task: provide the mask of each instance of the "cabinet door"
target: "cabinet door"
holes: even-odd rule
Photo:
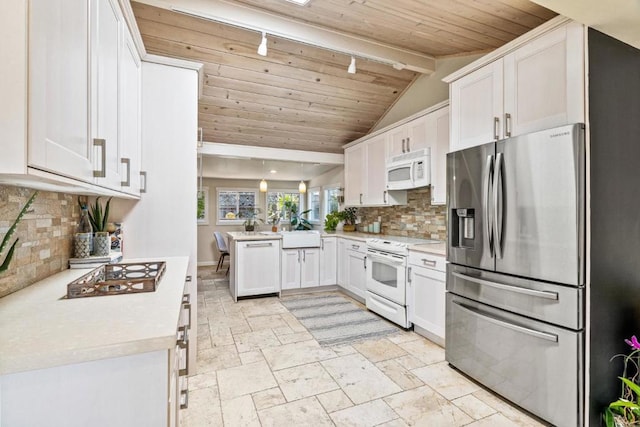
[[[407,139],[406,146],[407,152],[412,152],[429,147],[430,147],[428,140],[428,124],[429,120],[426,115],[415,119],[404,125],[407,129]]]
[[[293,289],[300,288],[301,254],[298,249],[288,249],[282,251],[282,268],[281,289]]]
[[[93,167],[88,118],[89,106],[89,3],[85,0],[30,0],[29,43],[29,66],[28,125],[29,129],[28,158],[29,166],[88,182],[93,182]]]
[[[570,23],[538,38],[519,48],[504,58],[505,104],[504,113],[511,116],[506,123],[505,136],[513,136],[573,123],[585,122],[584,103],[584,34],[583,25],[576,23]]]
[[[345,239],[339,238],[341,239],[337,239],[337,281],[338,285],[347,288],[348,269],[347,248],[346,250],[347,242]]]
[[[387,140],[388,154],[389,161],[393,157],[407,152],[406,148],[407,128],[404,126],[399,126],[384,133]]]
[[[348,262],[348,268],[347,289],[359,297],[364,299],[366,295],[366,267],[365,262],[366,258],[365,254],[351,250],[347,250]]]
[[[122,168],[121,172],[122,176],[121,190],[130,194],[140,195],[141,141],[141,62],[130,34],[125,29],[124,34],[124,43],[121,56],[120,81],[120,109]]]
[[[477,70],[450,84],[451,132],[451,152],[493,141],[502,138],[503,88],[503,61],[500,59]]]
[[[364,205],[383,205],[387,203],[386,180],[386,174],[385,170],[386,162],[386,140],[383,134],[366,141],[366,171],[365,175],[366,183],[366,189],[363,199]]]
[[[301,264],[302,266],[300,278],[300,283],[301,287],[315,287],[319,286],[320,272],[320,248],[307,248],[300,250],[302,259]]]
[[[237,296],[243,296],[265,294],[278,292],[280,289],[280,253],[278,241],[251,241],[247,242],[237,242],[237,278],[236,282],[237,290]]]
[[[449,107],[445,107],[430,114],[429,117],[430,122],[429,127],[429,131],[433,136],[431,142],[431,187],[430,189],[432,205],[442,205],[446,204],[446,156],[449,151]]]
[[[337,277],[337,237],[324,237],[321,242],[320,255],[320,286],[333,285],[338,284]]]
[[[446,273],[422,267],[411,266],[409,289],[409,317],[411,322],[438,338],[444,341],[445,335],[445,287]]]
[[[120,166],[121,158],[120,154],[118,109],[119,87],[119,70],[122,21],[116,0],[98,0],[96,10],[96,24],[93,32],[92,55],[93,67],[92,65],[94,88],[93,93],[94,99],[92,103],[94,122],[92,126],[93,132],[93,138],[104,140],[104,147],[98,147],[95,151],[95,169],[105,173],[101,176],[96,178],[96,183],[119,191],[121,187]]]
[[[361,143],[345,149],[345,206],[360,206],[363,202],[362,198],[365,192],[365,184],[363,180],[363,174],[366,169],[365,158],[365,143]]]

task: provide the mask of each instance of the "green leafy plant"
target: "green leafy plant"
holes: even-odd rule
[[[111,197],[107,200],[104,210],[100,202],[100,197],[97,197],[93,206],[89,204],[89,219],[93,228],[93,232],[107,232],[107,227],[110,207]],[[84,207],[80,203],[81,208]]]
[[[340,220],[345,221],[343,222],[347,225],[354,225],[356,224],[357,216],[357,208],[355,207],[348,207],[350,208],[346,208],[338,213]]]
[[[254,208],[256,209],[241,212],[239,215],[240,218],[244,218],[245,220],[243,224],[246,231],[253,231],[254,227],[258,222],[262,223],[263,219],[258,217],[262,212],[260,208]]]
[[[324,230],[327,231],[335,231],[340,221],[340,216],[338,212],[330,212],[332,213],[328,213],[325,217],[324,226]]]
[[[12,236],[14,234],[18,224],[29,208],[32,204],[38,192],[36,191],[29,199],[20,212],[18,216],[9,229],[5,235],[0,246],[0,254],[2,254]],[[19,238],[13,242],[13,243],[8,250],[4,260],[0,266],[0,273],[1,273],[7,270],[14,254],[15,249]]]
[[[281,213],[279,212],[275,212],[271,214],[269,218],[269,223],[273,226],[277,226],[279,223],[281,219]]]
[[[308,214],[312,210],[310,209],[302,212],[298,212],[298,207],[296,203],[292,201],[285,201],[283,205],[283,214],[284,212],[288,213],[289,220],[291,225],[292,230],[308,230],[312,229],[312,224],[303,216]],[[283,215],[286,217],[288,215]]]
[[[640,380],[640,343],[635,335],[624,341],[631,346],[632,350],[628,355],[619,354],[611,358],[624,357],[624,364],[623,375],[619,378],[622,383],[621,395],[619,399],[611,403],[605,410],[603,416],[606,427],[630,426],[640,424],[640,387],[638,383]]]

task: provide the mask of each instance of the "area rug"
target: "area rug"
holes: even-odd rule
[[[322,346],[331,346],[351,343],[356,341],[381,337],[401,331],[399,327],[358,306],[344,297],[337,295],[311,295],[307,296],[283,298],[281,302],[309,331]]]

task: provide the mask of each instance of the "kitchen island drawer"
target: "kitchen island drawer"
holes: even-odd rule
[[[583,361],[579,358],[584,344],[584,333],[580,331],[571,331],[500,310],[448,293],[447,297],[446,334],[446,360],[452,365],[492,390],[556,426],[582,426]]]

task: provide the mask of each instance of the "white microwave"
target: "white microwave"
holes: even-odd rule
[[[417,151],[403,154],[392,157],[386,167],[387,190],[402,190],[422,187],[430,185],[430,149],[426,148]]]

